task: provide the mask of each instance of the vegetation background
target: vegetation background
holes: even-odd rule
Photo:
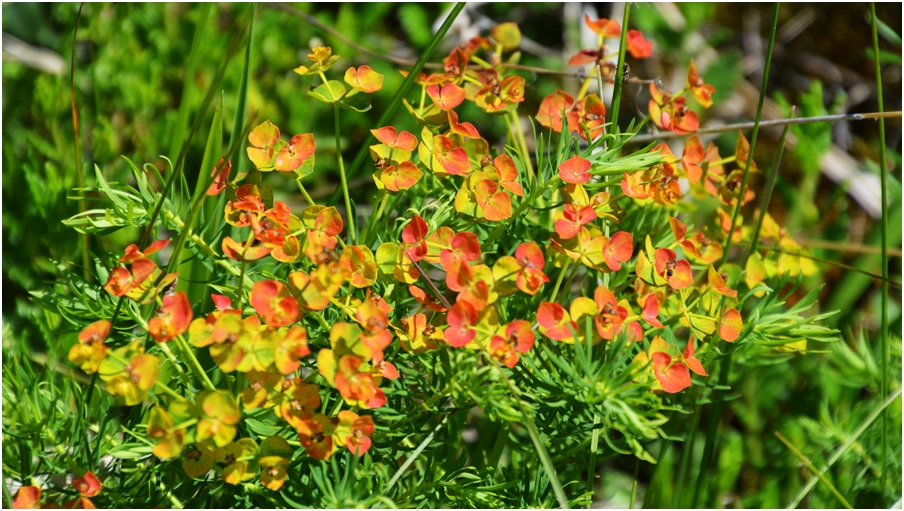
[[[10,371],[47,384],[55,372],[54,386],[71,371],[65,356],[78,333],[60,317],[39,308],[28,293],[58,285],[59,264],[78,269],[80,236],[60,222],[79,212],[71,190],[77,186],[74,151],[79,150],[87,184],[92,184],[95,164],[109,181],[126,180],[129,171],[121,155],[165,169],[161,155],[176,159],[182,139],[227,51],[231,35],[250,4],[214,4],[197,63],[186,62],[204,8],[199,4],[85,4],[73,49],[79,4],[3,3],[3,185],[3,384],[6,403]],[[879,275],[878,123],[864,121],[795,126],[769,212],[820,260],[821,273],[805,280],[800,296],[822,284],[821,311],[840,310],[831,320],[844,340],[827,346],[824,352],[790,356],[777,364],[758,367],[741,376],[720,419],[716,507],[784,507],[811,475],[772,432],[780,431],[820,467],[885,398],[879,395],[879,280],[845,269],[844,264]],[[274,119],[288,134],[313,132],[318,139],[331,137],[330,106],[306,98],[300,77],[292,72],[312,46],[330,44],[347,67],[365,63],[386,76],[383,93],[375,94],[370,113],[342,116],[346,160],[355,153],[403,78],[390,59],[414,62],[447,12],[447,4],[392,3],[292,4],[291,8],[317,19],[318,26],[278,5],[259,5],[255,21],[248,101],[249,113],[259,120]],[[633,4],[632,24],[654,43],[654,57],[631,69],[632,76],[680,84],[691,57],[717,91],[715,106],[701,115],[701,125],[749,121],[755,113],[771,6],[767,4]],[[793,104],[799,116],[878,111],[867,4],[783,4],[763,119],[786,117]],[[529,81],[520,115],[534,115],[541,99],[558,88],[576,90],[580,77],[563,63],[589,38],[582,16],[620,18],[625,4],[469,4],[436,55],[502,21],[517,21],[524,35],[522,64],[567,72],[553,75],[525,73]],[[690,495],[675,495],[678,451],[666,448],[658,466],[616,456],[601,466],[595,499],[600,505],[626,507],[636,475],[638,502],[654,508],[682,504]],[[879,482],[878,427],[871,427],[831,470],[832,481],[855,507],[887,507]],[[885,110],[901,110],[901,5],[878,4]],[[901,283],[901,118],[887,120],[889,212],[890,279]],[[891,494],[901,507],[901,401],[889,406]],[[893,392],[901,387],[901,285],[896,286],[889,304]],[[339,181],[337,171],[322,163],[306,186],[315,200],[332,194]],[[367,212],[374,199],[371,176],[366,172],[353,179],[349,187],[359,211]],[[138,229],[122,229],[90,248],[97,253],[120,251],[139,236]],[[647,90],[630,84],[621,122],[646,114]],[[227,69],[221,85],[227,106],[234,105],[242,70],[239,57]],[[199,135],[187,154],[186,177],[191,184],[197,176],[207,136]],[[781,129],[763,129],[755,160],[771,162]],[[74,88],[81,125],[81,146],[75,149],[70,94],[70,57],[74,55]],[[803,504],[813,507],[836,507],[831,493],[820,484]],[[496,117],[495,123],[476,126],[488,140],[504,137],[506,125]],[[286,182],[275,194],[294,208],[304,204]],[[480,442],[480,416],[469,419],[466,443]],[[3,408],[4,445],[15,426],[9,406]],[[737,133],[712,138],[729,154]],[[333,161],[330,144],[321,144],[318,161]],[[406,118],[395,126],[413,131],[414,121]],[[4,496],[15,490],[4,480]],[[4,467],[11,462],[4,446]]]

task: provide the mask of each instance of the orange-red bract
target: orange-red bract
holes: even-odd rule
[[[397,132],[396,128],[390,126],[386,126],[381,128],[371,130],[371,132],[380,142],[393,149],[397,148],[409,152],[414,151],[417,147],[417,140],[415,136],[407,131]]]
[[[90,471],[87,471],[83,477],[75,478],[72,483],[74,488],[79,492],[82,497],[92,497],[98,495],[102,488],[102,484],[98,478]]]
[[[216,195],[223,191],[226,187],[226,182],[228,181],[232,167],[232,162],[221,157],[211,173],[212,182],[206,193],[208,195]]]
[[[469,302],[461,301],[453,305],[449,311],[447,317],[447,322],[449,326],[444,332],[445,338],[449,345],[456,348],[465,346],[473,340],[476,335],[476,331],[472,327],[477,323],[478,312]]]
[[[629,30],[626,37],[626,42],[628,50],[634,58],[640,59],[649,58],[652,54],[652,43],[644,38],[642,32],[635,30]]]
[[[735,308],[728,308],[723,313],[719,329],[719,336],[724,340],[728,342],[733,342],[738,339],[740,332],[743,327],[743,322],[740,314]]]
[[[434,138],[434,143],[433,150],[434,156],[446,172],[450,174],[455,175],[466,173],[470,168],[470,163],[466,151],[460,147],[456,147],[453,141],[449,138],[443,135],[439,135]]]
[[[684,260],[677,261],[675,252],[667,248],[661,248],[656,250],[655,255],[655,264],[657,273],[668,281],[669,286],[675,289],[681,289],[693,284],[693,278],[690,265],[688,261]]]
[[[313,134],[310,133],[306,134],[300,134],[293,136],[289,143],[284,147],[278,153],[274,162],[274,169],[278,171],[291,171],[300,167],[304,161],[311,157],[315,151],[315,143]]]
[[[519,290],[532,296],[537,293],[542,285],[549,282],[549,278],[543,271],[545,264],[544,254],[541,248],[534,242],[526,242],[519,245],[515,252],[515,258],[521,269],[517,277],[516,284]]]
[[[595,33],[607,38],[619,37],[621,32],[620,24],[617,21],[601,18],[595,21],[591,20],[589,15],[585,14],[585,22],[590,29]]]
[[[499,185],[516,195],[520,196],[524,196],[524,192],[521,184],[517,181],[518,177],[518,172],[514,162],[508,155],[500,155],[495,158],[494,162],[494,166],[497,172],[499,179]]]
[[[355,88],[367,93],[372,93],[380,90],[383,85],[384,76],[378,73],[365,64],[357,68],[352,67],[347,70],[344,76],[345,82]]]
[[[571,204],[565,204],[564,209],[564,218],[556,220],[554,226],[555,230],[563,240],[572,238],[578,234],[582,226],[596,219],[597,215],[593,208],[589,205],[583,206]]]
[[[148,322],[148,333],[158,342],[166,342],[187,331],[193,317],[190,305],[186,294],[180,291],[176,293],[167,295],[163,297],[162,304],[157,315]]]
[[[656,328],[663,328],[662,323],[658,320],[659,308],[659,301],[656,293],[650,293],[644,301],[643,314],[643,319]]]
[[[504,191],[499,189],[497,183],[489,179],[483,179],[478,181],[475,187],[475,194],[477,203],[483,210],[484,217],[488,220],[497,221],[508,218],[512,213],[512,206],[510,197]]]
[[[12,504],[13,509],[37,509],[41,508],[40,501],[41,489],[36,486],[21,486],[16,494]]]
[[[591,166],[590,161],[576,155],[559,165],[559,175],[562,180],[569,183],[581,184],[589,181],[591,175],[588,171]]]
[[[625,263],[631,259],[633,252],[633,237],[631,233],[624,231],[618,231],[603,245],[603,255],[607,265],[611,270],[616,271],[621,270],[621,263]]]
[[[290,294],[286,285],[274,280],[257,281],[252,288],[249,301],[256,311],[270,327],[275,328],[290,325],[296,321],[299,311],[297,302]]]
[[[689,88],[697,101],[706,108],[710,107],[713,102],[711,95],[715,93],[715,88],[711,85],[705,83],[702,77],[699,76],[698,72],[693,60],[691,59],[688,70],[687,82]]]
[[[655,374],[665,392],[670,393],[676,393],[686,388],[691,386],[691,378],[687,366],[674,359],[667,353],[661,351],[652,353],[651,360]]]
[[[562,132],[563,113],[571,110],[574,105],[574,98],[566,92],[558,90],[553,94],[550,94],[543,99],[540,105],[536,118],[539,123],[543,126],[558,132]]]
[[[577,332],[577,325],[571,320],[567,311],[560,304],[549,302],[541,302],[538,308],[537,315],[537,321],[542,332],[551,339],[556,340],[570,339],[574,336],[573,331]]]
[[[427,87],[426,92],[440,110],[450,110],[460,105],[465,100],[465,89],[462,88],[452,83],[447,83],[441,86],[437,85],[431,85]]]

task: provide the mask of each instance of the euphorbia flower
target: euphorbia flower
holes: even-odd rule
[[[613,293],[606,287],[601,285],[594,291],[594,303],[599,314],[595,318],[596,327],[598,332],[603,339],[612,340],[621,330],[622,324],[628,315],[627,309],[619,304]]]
[[[694,283],[690,265],[686,260],[677,261],[675,252],[667,248],[660,248],[655,251],[655,261],[656,271],[662,278],[666,279],[670,287],[674,289],[681,289]]]
[[[577,326],[575,322],[571,320],[569,313],[560,305],[556,303],[546,302],[541,302],[538,308],[537,315],[537,320],[541,333],[554,340],[561,340],[572,339],[577,330]]]
[[[287,477],[287,469],[293,454],[293,449],[284,438],[277,436],[273,436],[263,440],[260,447],[260,461],[261,471],[260,480],[261,484],[273,491],[278,491],[283,485]]]
[[[472,327],[478,323],[478,311],[469,303],[465,301],[461,301],[454,304],[447,314],[447,321],[449,326],[444,332],[445,338],[449,345],[456,348],[463,347],[470,343],[476,337],[476,331]]]
[[[520,354],[527,353],[533,347],[535,340],[535,336],[532,330],[530,323],[524,320],[514,320],[506,327],[505,336],[497,335],[491,339],[488,349],[492,357],[510,368],[514,367],[517,363]]]
[[[298,316],[299,310],[297,302],[291,295],[286,285],[274,280],[264,280],[255,283],[250,294],[249,301],[256,311],[270,327],[275,328],[289,325],[295,322]]]
[[[682,96],[674,99],[668,91],[661,90],[655,83],[650,83],[650,89],[651,99],[648,104],[651,119],[657,127],[679,133],[690,133],[696,131],[699,126],[699,120],[696,113],[688,110],[686,106],[686,99]]]
[[[449,55],[444,60],[444,70],[450,78],[456,79],[456,82],[460,81],[459,77],[463,77],[469,61],[469,53],[460,48],[453,48]]]
[[[426,92],[438,108],[445,111],[450,110],[460,105],[465,100],[465,90],[453,83],[447,83],[441,86],[435,85],[431,85],[427,87]]]
[[[535,295],[543,284],[549,282],[549,278],[543,271],[545,264],[544,254],[541,248],[534,242],[526,242],[520,244],[515,252],[515,259],[521,269],[517,275],[516,284],[519,290],[531,296]]]
[[[524,101],[525,78],[518,76],[512,75],[505,78],[500,82],[492,82],[478,92],[475,97],[475,103],[486,112],[504,112],[515,109],[517,104]]]
[[[743,327],[743,322],[740,314],[735,308],[727,308],[723,312],[719,328],[719,337],[728,342],[733,342],[737,340]]]
[[[262,258],[269,254],[273,251],[273,247],[264,246],[257,243],[248,244],[233,240],[230,236],[225,236],[221,244],[221,248],[225,256],[236,261],[247,262],[254,261]]]
[[[543,126],[551,129],[556,132],[562,132],[563,115],[571,110],[575,102],[574,98],[569,94],[558,89],[554,94],[550,94],[543,99],[540,105],[536,118],[539,123]]]
[[[279,338],[275,343],[274,361],[277,369],[283,374],[291,374],[301,366],[301,360],[310,354],[306,329],[302,326],[295,325],[283,332],[282,328],[279,332]]]
[[[334,450],[334,445],[332,439],[332,435],[334,430],[334,426],[328,417],[320,413],[312,415],[308,420],[304,421],[303,427],[298,429],[300,443],[305,449],[308,455],[317,460],[328,460],[331,456]]]
[[[366,245],[346,245],[339,260],[339,266],[345,269],[350,276],[349,283],[353,286],[359,288],[366,288],[372,286],[376,279],[376,264],[373,252]]]
[[[591,178],[591,174],[588,172],[591,166],[591,162],[581,157],[576,155],[559,165],[559,177],[564,181],[568,183],[574,183],[579,184],[586,183]]]
[[[248,155],[256,168],[261,169],[269,166],[275,152],[274,145],[279,141],[280,135],[280,129],[268,120],[256,127],[249,133],[248,140],[251,146],[246,149]]]
[[[564,218],[557,219],[554,226],[556,231],[562,239],[570,239],[577,235],[583,225],[591,222],[597,218],[596,213],[592,207],[588,205],[584,206],[569,204],[565,204],[564,209]]]
[[[379,387],[380,376],[375,377],[368,367],[364,367],[364,361],[356,355],[343,355],[338,361],[334,378],[336,388],[349,405],[367,408],[378,408],[386,404],[386,397],[384,393]],[[318,357],[318,367],[322,358]],[[329,350],[321,350],[322,353]]]
[[[253,184],[246,184],[239,187],[235,192],[236,196],[235,200],[227,202],[224,212],[225,222],[236,227],[245,227],[251,225],[251,218],[264,212],[265,206],[260,196],[260,192],[257,186]]]
[[[663,390],[668,393],[676,393],[686,388],[691,386],[691,380],[688,368],[681,360],[681,356],[677,354],[677,348],[668,343],[660,337],[656,336],[651,343],[649,349],[649,353],[655,376],[661,385]]]
[[[159,359],[153,355],[145,354],[141,341],[135,340],[129,344],[115,350],[116,357],[109,356],[105,358],[98,368],[98,373],[101,379],[106,382],[105,389],[127,406],[131,406],[141,403],[146,396],[147,392],[155,383],[159,369]]]
[[[166,409],[156,405],[150,412],[146,429],[148,437],[157,441],[152,453],[162,460],[174,458],[180,454],[183,448],[183,443],[186,432],[185,428],[174,429],[175,424]],[[175,417],[180,423],[184,422],[191,417],[190,413]],[[188,412],[190,405],[183,400],[181,410]],[[179,402],[169,405],[174,409],[179,408]]]
[[[337,293],[349,276],[346,270],[338,264],[321,264],[309,275],[302,271],[291,272],[288,276],[288,287],[290,292],[295,298],[299,306],[305,310],[318,311],[325,309],[329,304],[332,297]]]
[[[569,131],[578,133],[584,139],[594,139],[602,133],[605,120],[606,109],[604,104],[597,94],[589,94],[580,101],[578,101],[566,115]]]
[[[652,54],[652,43],[644,38],[642,32],[633,29],[628,31],[626,38],[626,42],[628,50],[634,58],[640,59],[649,58]]]
[[[649,193],[646,185],[642,183],[643,172],[634,172],[632,173],[624,172],[624,179],[620,182],[620,186],[624,194],[630,197],[640,200],[649,198]]]
[[[427,245],[426,240],[429,228],[424,219],[417,214],[414,214],[411,221],[403,228],[401,235],[404,245],[405,251],[411,258],[415,262],[419,261],[425,257],[427,253]]]
[[[307,235],[307,240],[310,245],[317,248],[331,250],[339,243],[336,237],[342,230],[343,226],[343,221],[336,208],[331,206],[327,207],[316,205],[306,207],[302,214],[302,220],[305,226],[308,230]]]
[[[699,76],[698,72],[693,60],[692,58],[689,65],[687,80],[688,87],[698,102],[706,108],[709,108],[713,103],[711,95],[715,93],[715,88],[711,85],[705,83],[702,77]]]
[[[257,473],[259,464],[256,456],[258,449],[257,443],[253,440],[249,438],[242,438],[238,440],[219,447],[216,451],[216,462],[220,464],[225,465],[222,469],[222,477],[224,482],[233,485],[237,485],[243,481],[252,479]]]
[[[182,458],[182,467],[186,474],[191,478],[198,478],[208,473],[211,469],[216,461],[216,446],[211,440],[196,443],[188,447]]]
[[[273,168],[278,171],[292,171],[297,169],[309,158],[314,154],[316,146],[313,134],[310,133],[306,134],[298,134],[293,136],[288,144],[283,147],[276,156]]]
[[[82,477],[73,479],[72,485],[81,496],[69,502],[66,507],[70,508],[95,509],[96,507],[90,499],[100,493],[102,489],[102,483],[92,472],[88,471]]]
[[[674,167],[669,162],[664,162],[656,167],[655,166],[657,179],[650,183],[648,188],[654,201],[659,204],[664,205],[671,205],[676,203],[681,196],[681,190],[678,181],[678,177]]]
[[[427,322],[426,315],[418,313],[411,317],[403,318],[399,320],[402,330],[398,334],[401,345],[407,351],[413,353],[421,353],[425,351],[436,349],[438,346],[438,342],[444,339],[443,331],[437,328],[432,324]]]
[[[241,418],[241,411],[235,399],[230,392],[223,390],[203,391],[196,396],[201,418],[197,425],[196,440],[201,441],[211,438],[218,447],[224,447],[232,441],[237,431],[235,426]]]
[[[38,486],[21,486],[17,492],[12,503],[12,509],[37,509],[41,508],[40,502],[41,490]]]
[[[504,190],[500,190],[496,182],[489,179],[482,179],[477,182],[474,190],[478,206],[483,209],[483,215],[487,220],[494,221],[504,220],[512,215],[512,207],[511,200]]]
[[[499,185],[514,194],[520,196],[524,197],[524,192],[521,184],[517,181],[518,177],[518,172],[514,162],[508,155],[500,155],[495,158],[494,163],[494,168],[496,169],[499,180]]]
[[[449,138],[442,135],[437,135],[433,141],[433,154],[437,161],[447,173],[454,175],[464,174],[470,170],[470,163],[466,151],[460,147],[456,147],[453,141]]]
[[[357,68],[352,67],[347,70],[344,77],[345,82],[353,87],[366,93],[372,93],[380,90],[383,85],[384,76],[378,73],[365,64]]]
[[[82,330],[77,338],[79,342],[70,349],[68,357],[70,361],[80,366],[82,370],[89,374],[97,372],[99,366],[106,356],[107,349],[104,342],[109,334],[111,326],[111,322],[107,320],[99,320],[89,325]]]
[[[284,389],[278,409],[275,409],[276,413],[296,429],[300,429],[304,427],[304,422],[310,418],[312,412],[322,405],[318,385],[308,383],[300,378],[292,378],[294,379],[284,381],[290,382],[289,389]]]
[[[381,128],[370,130],[376,139],[391,149],[398,149],[409,152],[413,152],[417,147],[417,138],[412,134],[406,131],[398,132],[393,126],[386,126]]]
[[[274,406],[284,398],[283,393],[286,389],[282,387],[284,382],[291,384],[291,380],[284,379],[281,373],[270,370],[261,372],[253,370],[245,374],[245,379],[247,386],[242,390],[241,399],[243,406],[246,411],[250,411],[260,407],[269,408]]]
[[[186,294],[182,291],[164,296],[162,301],[162,305],[158,311],[157,315],[148,322],[148,333],[158,342],[166,342],[186,332],[190,326],[193,316],[189,302]]]
[[[345,445],[348,450],[360,457],[364,455],[369,449],[372,443],[370,438],[374,431],[374,424],[372,416],[361,416],[349,410],[344,410],[339,412],[335,420],[336,424],[333,434],[336,440],[336,444]]]

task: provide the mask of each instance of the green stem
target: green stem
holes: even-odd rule
[[[189,364],[196,376],[207,390],[214,391],[217,389],[216,388],[210,379],[194,354],[192,349],[185,340],[181,334],[175,338],[184,355],[189,359],[190,363]]]
[[[74,151],[77,182],[79,188],[83,190],[84,186],[81,158],[79,147],[80,145],[80,131],[75,88],[74,83],[76,46],[76,38],[80,23],[84,1],[79,6],[76,25],[73,34],[73,40],[70,64],[70,85],[72,118],[74,133]],[[89,247],[90,239],[87,232],[81,233],[82,247],[83,278],[88,282],[91,282]],[[84,214],[86,210],[86,204],[84,200],[78,200],[79,214]],[[80,192],[84,199],[84,191]]]
[[[779,147],[774,157],[770,171],[767,184],[763,194],[759,208],[759,213],[753,233],[751,242],[746,254],[742,260],[745,264],[750,255],[756,252],[763,221],[766,214],[777,176],[781,162],[787,136],[789,131],[790,125],[786,125],[781,136]],[[793,117],[794,111],[793,106],[791,114]]]
[[[516,110],[512,110],[511,115],[513,125],[513,129],[521,148],[527,171],[528,177],[528,181],[530,182],[534,181],[534,169],[522,127]]]
[[[888,273],[888,194],[886,162],[887,162],[884,118],[879,118],[880,179],[882,208],[881,225],[881,244],[882,248],[881,263],[882,282],[881,287],[881,322],[880,327],[881,357],[881,380],[880,391],[881,395],[886,395],[888,391],[889,360],[888,355],[888,304],[889,300]],[[879,113],[884,113],[884,108],[881,67],[879,57],[879,51],[875,2],[870,2],[871,23]],[[888,467],[887,413],[883,412],[881,418],[881,456],[882,496],[885,497],[888,490],[886,479]]]
[[[775,2],[774,6],[770,37],[765,58],[765,62],[757,108],[748,156],[744,169],[742,181],[736,205],[732,215],[732,220],[726,241],[720,267],[727,262],[734,232],[746,192],[750,168],[752,163],[758,136],[768,80],[777,27],[779,2]]]
[[[300,177],[295,180],[296,184],[305,199],[308,203],[309,207],[315,205],[315,203],[306,190],[303,185]]]
[[[366,227],[362,237],[369,246],[370,242],[370,238],[373,232],[375,232],[373,228],[377,225],[382,215],[389,198],[389,193],[384,191],[380,202],[375,213],[371,218]]]
[[[619,48],[618,60],[611,104],[611,120],[612,126],[611,133],[618,134],[618,119],[620,100],[623,84],[625,55],[626,51],[626,38],[629,21],[631,2],[626,2],[625,4]]]
[[[564,277],[568,270],[568,266],[572,264],[572,262],[570,259],[562,268],[560,272],[554,287],[550,300],[550,302],[555,302],[561,285],[563,281]]]
[[[815,468],[810,460],[805,456],[785,437],[780,432],[776,431],[774,432],[776,436],[806,467],[809,471],[819,478],[843,505],[848,509],[852,509],[851,505],[831,483],[826,478],[824,474],[823,474]]]
[[[191,388],[188,380],[187,375],[182,367],[178,362],[175,356],[170,349],[167,342],[157,343],[161,350],[170,361],[175,368],[187,390]]]
[[[334,103],[335,144],[340,175],[343,196],[345,204],[347,220],[348,220],[348,237],[351,244],[355,244],[356,234],[354,225],[355,221],[354,214],[352,209],[348,191],[348,187],[340,143],[340,131],[339,108],[338,103]]]

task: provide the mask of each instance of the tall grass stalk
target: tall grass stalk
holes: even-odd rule
[[[626,47],[626,39],[628,28],[630,14],[631,2],[625,3],[620,39],[618,60],[611,104],[611,122],[612,126],[611,131],[617,135],[618,129],[617,125],[618,119],[620,100],[624,78],[624,70]]]
[[[881,273],[883,278],[881,286],[881,324],[879,333],[881,342],[881,378],[880,391],[882,395],[886,395],[888,391],[888,368],[889,364],[888,353],[888,201],[886,159],[886,147],[884,119],[879,118],[880,178],[882,208],[881,223],[881,243],[882,247],[881,264]],[[870,6],[872,34],[876,76],[876,87],[879,111],[884,112],[884,106],[882,88],[882,79],[879,52],[876,9],[875,3],[871,1]],[[881,478],[882,496],[885,497],[888,490],[886,479],[888,467],[887,456],[887,413],[883,412],[881,418]]]
[[[730,252],[732,237],[746,191],[749,172],[757,141],[764,102],[777,29],[780,2],[776,2],[774,5],[767,50],[765,60],[760,92],[748,157],[746,162],[737,204],[734,211],[720,266],[726,263]],[[702,487],[706,481],[705,477],[711,464],[724,396],[724,392],[715,392],[711,414],[707,430],[705,446],[699,469],[698,476],[691,507],[697,508]],[[731,368],[733,351],[740,339],[729,345],[726,356],[722,362],[719,377],[719,386],[724,387],[727,383]]]
[[[70,87],[72,119],[74,134],[74,153],[78,188],[83,189],[84,185],[80,151],[80,129],[74,81],[75,67],[76,39],[81,19],[84,1],[79,6],[76,24],[73,34],[70,64]],[[89,246],[90,239],[87,233],[81,233],[82,249],[83,278],[90,283],[91,275],[89,268],[90,263]],[[85,200],[78,200],[79,214],[84,214],[87,206]],[[85,192],[81,192],[83,196]]]

